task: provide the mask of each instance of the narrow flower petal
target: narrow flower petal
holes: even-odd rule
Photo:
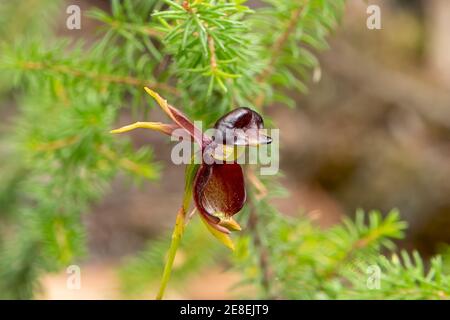
[[[114,134],[127,132],[136,129],[140,128],[152,130],[157,131],[164,133],[168,135],[171,135],[174,130],[180,127],[174,124],[166,124],[158,122],[137,122],[133,124],[132,124],[113,130],[109,132]]]
[[[204,164],[199,168],[194,184],[194,199],[199,212],[212,224],[217,228],[221,226],[225,227],[230,226],[231,230],[239,228],[232,222],[227,223],[231,217],[242,209],[246,199],[246,194],[242,169],[239,164],[214,164],[210,165]],[[221,224],[222,221],[226,221],[222,225]]]
[[[192,121],[188,119],[186,115],[185,115],[180,111],[166,102],[168,101],[164,99],[158,94],[147,87],[144,87],[145,91],[151,96],[155,99],[158,104],[169,117],[177,124],[184,129],[194,138],[196,142],[202,145],[204,140],[211,140],[202,134],[201,130],[196,127],[195,126]]]
[[[222,226],[231,231],[241,231],[242,229],[240,225],[231,217],[227,218],[222,218],[219,223],[220,226]]]
[[[233,251],[235,250],[234,244],[231,239],[229,235],[229,234],[226,233],[218,230],[202,215],[200,215],[202,221],[213,236],[216,238],[227,247]]]

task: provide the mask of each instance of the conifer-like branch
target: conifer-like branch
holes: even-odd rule
[[[270,61],[262,72],[258,77],[257,81],[260,83],[264,83],[267,79],[273,72],[275,68],[277,61],[289,38],[294,31],[296,27],[299,22],[301,15],[306,5],[305,3],[301,3],[296,9],[292,11],[291,16],[289,20],[286,25],[284,32],[277,38],[272,47],[270,51]]]
[[[136,86],[137,87],[142,87],[146,86],[159,89],[164,90],[173,94],[178,95],[179,93],[177,89],[165,83],[153,82],[146,80],[129,76],[125,76],[110,74],[104,74],[82,70],[78,70],[64,65],[49,65],[39,62],[33,62],[29,61],[20,63],[20,67],[24,70],[32,70],[45,71],[68,75],[78,78],[85,78],[99,82],[120,84]]]

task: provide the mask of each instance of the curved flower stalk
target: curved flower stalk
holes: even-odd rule
[[[217,121],[214,127],[215,134],[211,137],[206,135],[186,116],[180,111],[171,105],[157,93],[146,87],[146,92],[153,97],[172,122],[168,124],[157,122],[139,122],[110,131],[114,133],[123,133],[139,128],[149,129],[171,135],[178,129],[184,130],[195,144],[199,145],[202,158],[201,164],[189,164],[186,171],[186,182],[183,203],[178,214],[167,261],[165,266],[161,288],[157,298],[162,298],[165,288],[170,276],[171,269],[176,252],[183,233],[191,198],[194,199],[195,207],[194,211],[198,211],[201,218],[211,233],[224,244],[233,250],[234,246],[229,236],[231,231],[240,231],[241,227],[232,217],[241,210],[246,200],[246,194],[243,170],[236,160],[237,152],[236,148],[243,146],[254,146],[271,143],[271,138],[259,132],[264,126],[262,117],[256,112],[248,108],[238,108],[226,114]]]

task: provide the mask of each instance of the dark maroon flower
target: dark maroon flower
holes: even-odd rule
[[[233,148],[237,146],[253,146],[271,143],[271,138],[259,132],[264,126],[262,117],[255,111],[245,107],[237,108],[220,118],[213,127],[217,130],[212,138],[203,134],[182,112],[170,105],[156,93],[145,87],[147,92],[153,97],[172,120],[174,124],[166,124],[151,122],[140,122],[111,131],[115,133],[127,132],[136,128],[145,128],[159,131],[170,135],[176,129],[183,128],[200,146],[204,156],[193,181],[193,196],[196,207],[204,221],[212,228],[226,235],[231,231],[240,230],[240,226],[231,218],[242,209],[246,200],[246,194],[243,171],[240,165],[234,162],[219,163],[206,161],[203,159],[214,157],[214,152],[218,147]]]
[[[233,164],[211,164],[213,165],[202,164],[197,172],[194,182],[194,200],[197,208],[210,225],[222,232],[227,233],[231,230],[240,229],[232,220],[232,216],[241,210],[246,200],[246,193],[242,169],[240,165],[232,163]]]

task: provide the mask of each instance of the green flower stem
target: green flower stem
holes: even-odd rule
[[[160,287],[157,295],[155,300],[162,300],[168,282],[170,278],[171,273],[175,256],[183,235],[185,226],[185,221],[186,215],[183,206],[179,211],[176,220],[174,230],[172,234],[172,239],[167,258],[163,273]]]

